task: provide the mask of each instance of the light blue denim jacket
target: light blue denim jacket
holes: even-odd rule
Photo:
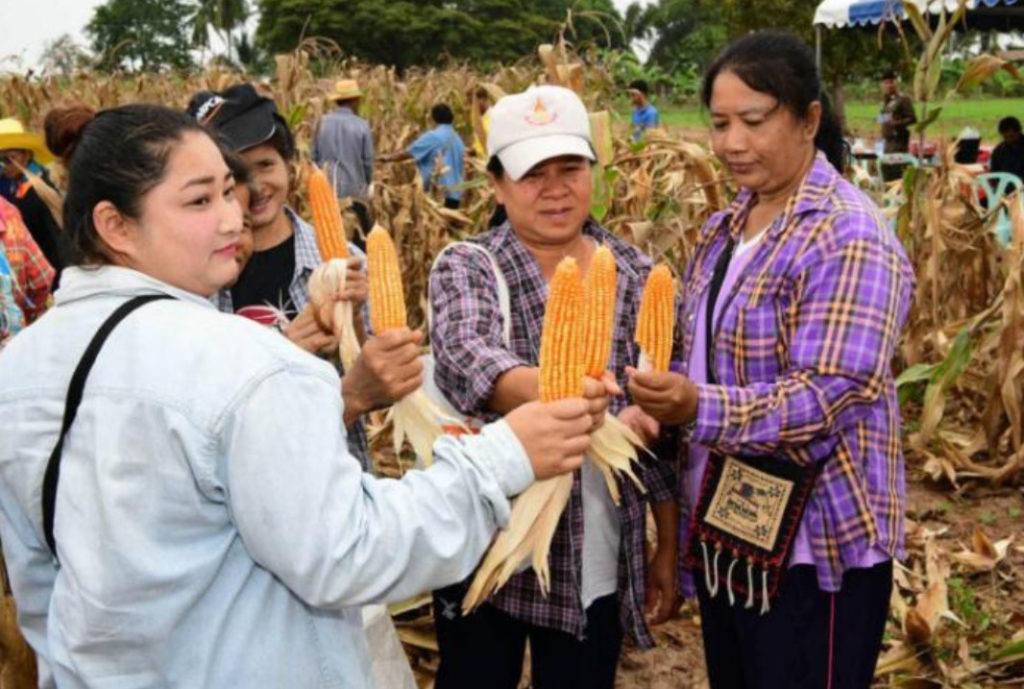
[[[378,480],[364,474],[346,449],[339,381],[333,368],[256,323],[218,312],[208,301],[126,268],[66,269],[54,308],[16,337],[0,355],[0,531],[23,632],[40,660],[41,686],[113,688],[158,687],[369,687],[368,663],[359,605],[400,599],[465,578],[476,565],[497,527],[508,520],[510,496],[522,491],[534,478],[522,445],[504,421],[487,427],[481,436],[437,441],[433,468],[408,473],[402,480]],[[65,443],[55,521],[60,567],[45,546],[41,522],[41,489],[46,461],[56,441],[71,372],[100,323],[127,297],[166,292],[178,300],[150,303],[128,317],[111,335],[89,378],[80,410]]]

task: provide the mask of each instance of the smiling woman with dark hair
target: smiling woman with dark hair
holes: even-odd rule
[[[684,280],[682,373],[635,373],[630,388],[642,408],[663,423],[691,426],[683,490],[691,516],[683,532],[686,583],[696,580],[711,689],[869,688],[884,629],[892,581],[892,560],[902,555],[905,505],[899,407],[890,365],[908,310],[915,278],[903,250],[874,203],[841,176],[842,142],[838,125],[824,95],[811,51],[793,34],[763,31],[740,39],[726,48],[704,77],[703,99],[710,112],[712,147],[741,190],[732,205],[707,221]]]

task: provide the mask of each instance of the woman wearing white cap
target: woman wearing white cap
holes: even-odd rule
[[[473,240],[474,246],[454,245],[439,259],[431,277],[436,384],[460,412],[493,419],[537,397],[539,341],[548,281],[563,256],[574,256],[585,270],[600,243],[610,247],[618,266],[618,303],[611,367],[617,381],[625,384],[625,367],[636,363],[639,354],[632,340],[637,307],[652,260],[590,219],[593,151],[588,115],[582,101],[569,89],[544,85],[500,100],[493,108],[488,139],[489,175],[498,202],[505,206],[509,220]],[[552,581],[550,594],[544,597],[531,570],[514,576],[506,587],[470,616],[458,615],[464,585],[438,591],[435,600],[441,660],[436,687],[443,689],[477,686],[485,672],[493,686],[512,689],[519,683],[526,640],[530,640],[533,687],[612,688],[624,628],[646,647],[653,641],[644,618],[645,606],[655,622],[669,618],[677,601],[673,577],[677,514],[674,472],[670,461],[650,461],[642,470],[647,496],[629,482],[621,483],[622,505],[616,508],[598,471],[587,465],[576,477],[570,502],[555,533],[550,558]],[[652,437],[658,426],[629,404],[616,385],[588,381],[593,414],[602,414],[607,406]],[[644,523],[648,495],[653,503],[659,533],[657,553],[648,573],[644,549]],[[498,279],[508,285],[510,334],[506,342]]]

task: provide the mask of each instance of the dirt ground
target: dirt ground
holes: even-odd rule
[[[994,542],[1013,537],[1005,559],[994,572],[968,576],[954,571],[953,576],[961,583],[951,585],[950,608],[971,630],[955,630],[965,634],[974,655],[980,655],[986,646],[998,646],[1024,630],[1024,547],[1024,488],[966,488],[958,494],[954,489],[911,477],[908,487],[908,530],[913,532],[926,529],[939,534],[938,544],[945,552],[958,552],[971,544],[975,528],[979,528]],[[631,648],[624,652],[616,685],[618,689],[702,689],[708,686],[704,667],[698,617],[695,606],[686,605],[680,618],[656,629],[658,647],[646,652]],[[989,672],[978,671],[969,681],[955,683],[941,672],[944,639],[935,644],[933,662],[926,662],[924,673],[877,677],[875,686],[928,689],[948,686],[1024,688],[1024,662]],[[892,619],[887,637],[891,639],[902,634],[899,625]]]
[[[895,671],[876,676],[875,688],[934,689],[944,687],[1024,689],[1024,652],[1010,662],[998,659],[1001,648],[1024,641],[1024,487],[997,488],[962,485],[959,491],[947,485],[937,485],[912,472],[908,485],[908,556],[903,576],[896,580],[924,581],[924,542],[931,540],[943,558],[955,563],[957,556],[971,551],[977,528],[993,543],[1008,542],[1004,557],[992,571],[978,571],[954,563],[947,579],[950,612],[928,641],[914,646],[908,661],[899,664]],[[697,606],[685,604],[678,618],[654,629],[657,646],[647,652],[628,645],[623,651],[616,689],[707,689]],[[898,585],[882,659],[906,648],[897,602],[913,603],[923,592]],[[432,670],[436,670],[436,654],[429,649],[408,647],[421,688],[432,687]],[[425,638],[433,636],[429,616],[419,618],[419,628]],[[520,689],[530,688],[527,668]]]

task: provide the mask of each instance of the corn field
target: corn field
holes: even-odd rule
[[[1024,686],[1024,542],[1013,540],[1022,527],[1020,481],[1024,475],[1024,214],[1015,196],[997,208],[985,208],[970,194],[970,173],[953,162],[951,147],[939,167],[910,176],[902,185],[901,206],[890,215],[917,272],[917,290],[895,370],[904,414],[905,446],[912,485],[908,559],[898,569],[889,634],[876,677],[880,687]],[[275,76],[257,87],[273,98],[295,134],[299,152],[293,189],[302,189],[314,126],[329,104],[323,99],[335,79],[357,77],[365,93],[361,113],[370,123],[378,153],[399,152],[428,126],[433,104],[447,102],[466,141],[472,141],[474,94],[482,88],[493,94],[516,92],[535,82],[559,83],[579,87],[592,111],[610,110],[616,85],[598,62],[582,59],[560,44],[543,48],[536,57],[485,74],[466,66],[405,72],[347,61],[333,44],[310,40],[292,54],[277,56]],[[595,173],[594,215],[607,227],[680,271],[687,265],[703,221],[728,202],[728,183],[705,147],[665,132],[653,134],[643,146],[629,143],[627,124],[612,117],[608,146]],[[410,326],[423,327],[427,275],[435,255],[446,243],[482,231],[493,205],[481,158],[470,159],[462,209],[450,210],[425,192],[413,164],[380,164],[375,171],[371,210],[394,237],[401,262]],[[0,76],[0,114],[18,117],[38,132],[47,111],[57,104],[84,103],[98,109],[131,102],[155,102],[182,108],[199,89],[221,90],[245,77],[220,68],[191,76],[79,74],[69,79]],[[700,647],[693,608],[684,608],[684,616],[658,632],[664,647],[647,655],[626,651],[620,686],[703,686],[699,669],[681,678],[661,673],[656,664],[679,668],[679,647]],[[436,658],[427,598],[391,608],[405,623],[400,633],[426,686]],[[381,438],[375,439],[375,466],[393,476],[403,469]],[[1009,214],[1013,240],[1004,248],[991,231],[1002,213]],[[303,198],[295,193],[292,204],[308,217]],[[1000,511],[988,521],[985,503]]]

